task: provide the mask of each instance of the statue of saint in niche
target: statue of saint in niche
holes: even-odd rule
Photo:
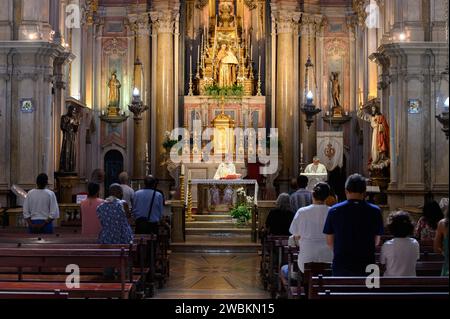
[[[70,105],[66,114],[61,117],[61,122],[60,127],[63,133],[63,138],[60,159],[60,172],[75,172],[76,166],[76,136],[80,123],[77,115],[75,106]]]
[[[218,69],[218,87],[229,87],[234,85],[236,81],[236,72],[238,61],[236,57],[230,48],[227,49],[227,45],[223,43],[217,55]]]
[[[331,86],[331,92],[333,105],[332,106],[333,116],[342,116],[342,106],[340,100],[340,96],[341,90],[339,80],[339,72],[331,72],[331,78],[330,76]]]
[[[108,106],[111,107],[120,107],[120,92],[121,84],[117,78],[117,76],[116,71],[113,71],[110,79],[108,83],[109,91],[109,101]]]

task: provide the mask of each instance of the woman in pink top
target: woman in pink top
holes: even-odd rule
[[[97,216],[96,211],[97,207],[105,200],[98,198],[100,188],[99,184],[95,183],[88,183],[88,198],[82,201],[80,205],[81,209],[82,231],[82,235],[89,236],[93,236],[97,237],[100,231],[101,227],[100,222]]]

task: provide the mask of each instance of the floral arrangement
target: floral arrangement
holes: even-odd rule
[[[215,84],[204,87],[206,88],[205,89],[205,95],[214,96],[212,97],[231,96],[242,96],[244,92],[244,89],[242,85],[236,85],[225,87],[220,87]]]
[[[236,206],[232,209],[230,213],[232,217],[232,218],[237,219],[238,224],[243,225],[247,223],[251,218],[251,211],[253,204],[254,200],[252,196],[247,196],[246,193],[245,189],[242,187],[236,190],[237,198]]]
[[[162,145],[167,151],[171,149],[177,142],[178,144],[178,140],[172,139],[171,140],[171,136],[170,132],[166,131],[165,134],[165,138]]]

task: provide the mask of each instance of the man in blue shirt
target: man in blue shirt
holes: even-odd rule
[[[291,208],[294,213],[297,213],[300,208],[308,206],[312,204],[312,193],[308,190],[306,188],[308,184],[308,177],[303,175],[299,175],[301,176],[298,176],[297,181],[298,190],[290,195],[290,198]]]
[[[162,193],[156,189],[157,181],[152,175],[145,177],[144,182],[144,188],[134,193],[132,208],[132,212],[136,221],[136,228],[135,233],[138,234],[151,234],[149,233],[158,234],[158,225],[162,217],[164,201],[164,197]]]
[[[383,233],[383,222],[380,208],[365,201],[366,181],[364,177],[358,174],[354,174],[348,177],[345,186],[347,201],[337,204],[330,208],[325,224],[323,233],[327,235],[327,244],[334,252],[334,256],[332,268],[333,276],[367,276],[366,269],[367,265],[371,264],[375,264],[375,247],[379,245],[380,237]]]

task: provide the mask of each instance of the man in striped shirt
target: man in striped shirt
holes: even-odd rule
[[[294,213],[296,213],[300,208],[311,205],[312,203],[312,196],[311,192],[306,189],[306,188],[308,184],[308,177],[304,176],[305,175],[300,175],[297,179],[297,183],[299,188],[297,191],[290,195],[290,199],[291,207]]]

